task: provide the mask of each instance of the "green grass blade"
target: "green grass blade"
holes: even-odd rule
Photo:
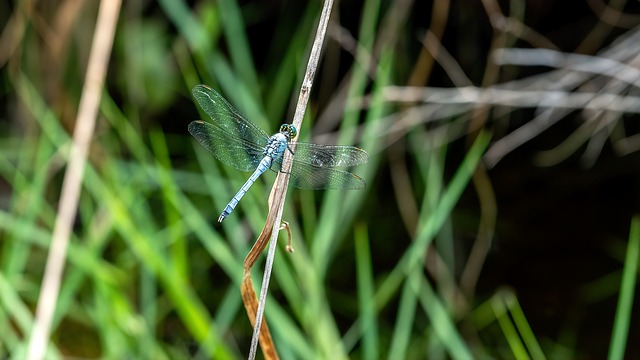
[[[505,301],[508,305],[510,314],[517,329],[532,359],[537,360],[544,360],[546,357],[527,320],[525,314],[520,305],[518,300],[514,294],[510,292],[506,298],[505,296]]]
[[[0,274],[0,305],[12,324],[14,324],[22,334],[28,334],[32,328],[33,322],[33,317],[30,310],[22,300],[14,287],[4,276],[1,272]],[[3,337],[3,342],[15,355],[19,350],[19,343],[18,337],[11,327],[8,327],[2,331]]]
[[[395,324],[387,358],[390,360],[406,358],[407,351],[411,337],[411,330],[414,323],[418,301],[418,297],[416,291],[420,286],[419,274],[414,271],[406,280],[401,292],[397,318]]]
[[[420,228],[416,239],[405,252],[388,278],[381,284],[376,295],[380,307],[389,301],[389,297],[393,294],[399,285],[402,277],[421,262],[422,257],[431,241],[441,228],[470,180],[474,170],[489,142],[489,137],[486,133],[481,133],[466,155],[463,161],[447,187],[438,205],[432,216],[428,218],[425,224]]]
[[[493,298],[491,303],[495,314],[495,316],[508,344],[515,359],[524,360],[530,358],[521,339],[512,321],[509,316],[509,310],[508,305],[505,304],[505,296],[502,294],[496,294]]]
[[[358,300],[360,311],[361,325],[363,328],[363,359],[369,359],[373,360],[379,358],[379,341],[378,328],[375,311],[373,275],[373,269],[370,249],[369,244],[370,240],[364,224],[360,224],[356,227],[354,238],[355,242]]]
[[[185,1],[165,0],[159,0],[159,3],[163,8],[167,15],[176,26],[182,35],[187,41],[191,47],[197,51],[210,47],[213,42],[213,38],[211,34],[216,32],[209,29],[205,29],[191,11]]]
[[[292,101],[299,90],[295,88],[297,79],[301,83],[304,67],[305,51],[310,41],[310,36],[317,22],[317,18],[320,8],[320,2],[309,2],[296,27],[296,32],[292,34],[276,28],[275,35],[284,35],[283,38],[274,38],[272,42],[274,43],[267,61],[274,62],[272,74],[265,82],[270,87],[265,96],[266,113],[271,116],[281,115],[281,122],[292,122],[286,117],[293,114],[287,112]],[[277,44],[288,44],[284,53]],[[288,22],[283,22],[279,25],[283,29],[289,26]],[[305,120],[304,125],[310,124],[313,119]],[[306,130],[300,135],[310,135]],[[307,112],[314,110],[310,107]],[[275,122],[276,119],[269,119]]]
[[[458,331],[453,320],[449,314],[445,306],[438,296],[433,290],[427,279],[422,276],[417,270],[415,273],[420,275],[417,282],[414,286],[413,290],[419,294],[419,299],[422,306],[429,317],[432,327],[449,354],[454,359],[465,360],[474,358],[466,343]],[[420,288],[414,288],[420,283]]]
[[[150,134],[151,145],[157,161],[157,166],[166,170],[157,172],[159,176],[158,180],[160,189],[162,193],[163,206],[165,217],[165,223],[171,232],[168,236],[172,239],[171,252],[172,261],[176,271],[182,276],[188,278],[188,252],[186,240],[183,234],[187,232],[182,227],[182,215],[177,208],[173,205],[178,203],[177,196],[179,190],[173,178],[171,171],[172,166],[166,141],[162,132],[153,130]]]
[[[629,237],[629,241],[626,254],[620,291],[614,322],[613,332],[608,357],[609,359],[614,360],[623,359],[627,342],[634,297],[638,268],[638,259],[640,251],[640,217],[635,216],[632,220]]]
[[[216,2],[220,8],[222,26],[233,64],[234,72],[240,77],[240,81],[245,84],[254,85],[248,89],[252,99],[260,99],[258,78],[256,72],[244,23],[241,12],[235,0],[220,0]]]

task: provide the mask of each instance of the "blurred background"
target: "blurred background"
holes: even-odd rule
[[[343,0],[334,4],[325,45],[301,134],[302,141],[356,145],[369,151],[370,161],[352,170],[368,182],[364,191],[289,191],[283,217],[290,223],[295,254],[285,253],[286,234],[281,234],[265,315],[282,359],[446,359],[450,358],[563,359],[639,358],[640,351],[625,341],[640,336],[640,322],[634,305],[639,229],[633,218],[640,204],[640,128],[638,124],[640,72],[640,3],[622,0],[549,1]],[[189,121],[206,118],[190,97],[191,87],[201,83],[212,87],[269,134],[291,120],[322,5],[321,1],[126,1],[121,8],[64,271],[47,358],[135,358],[166,359],[247,357],[252,330],[240,297],[242,262],[264,224],[273,174],[264,174],[222,225],[215,220],[249,175],[220,164],[186,132]],[[0,358],[21,358],[28,343],[41,287],[100,2],[75,0],[0,2]],[[253,269],[255,287],[261,285],[263,262]]]

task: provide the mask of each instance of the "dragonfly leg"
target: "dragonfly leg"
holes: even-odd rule
[[[293,155],[291,156],[295,155],[295,154],[291,148],[290,147],[288,143],[287,146],[287,150]],[[287,174],[291,174],[292,173],[280,170],[280,172]]]

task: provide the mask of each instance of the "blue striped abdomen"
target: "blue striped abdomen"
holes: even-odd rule
[[[256,169],[227,205],[219,217],[218,222],[222,222],[235,208],[241,199],[261,174],[263,174],[266,170],[270,168],[274,160],[282,157],[284,152],[287,147],[287,138],[279,133],[271,137],[268,144],[265,148],[263,153],[265,156],[258,165]]]

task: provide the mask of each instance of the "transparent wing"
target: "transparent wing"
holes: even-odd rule
[[[239,112],[218,93],[211,88],[205,85],[196,85],[192,91],[193,96],[200,106],[209,116],[214,124],[225,131],[225,133],[234,135],[238,138],[244,139],[250,143],[254,143],[263,148],[266,146],[269,136],[262,129],[252,122]]]
[[[241,171],[253,171],[263,157],[262,152],[268,141],[268,135],[256,125],[251,122],[226,101],[223,97],[210,87],[203,85],[196,85],[192,91],[194,98],[211,119],[212,123],[201,121],[190,122],[188,129],[198,142],[211,152],[220,161]]]
[[[212,153],[220,161],[241,171],[253,171],[257,166],[263,157],[263,149],[255,143],[228,132],[223,128],[207,122],[199,121],[192,121],[188,127],[189,131],[200,144]]]
[[[223,97],[210,87],[203,85],[196,85],[191,92],[200,106],[212,119],[212,123],[200,121],[195,121],[189,124],[189,132],[220,161],[241,171],[251,171],[255,169],[263,157],[263,151],[270,137],[261,129],[247,119],[227,102]],[[368,162],[368,155],[364,150],[351,146],[335,146],[306,143],[297,143],[291,171],[291,185],[303,189],[361,189],[365,187],[365,182],[356,175],[344,170],[332,169],[336,167],[350,167]],[[271,169],[278,172],[282,167],[282,159],[275,161]]]
[[[366,184],[364,180],[354,174],[344,170],[316,166],[306,163],[298,161],[294,158],[291,170],[290,180],[290,184],[296,188],[312,190],[324,190],[328,189],[339,190],[357,190],[365,188]],[[282,166],[279,160],[277,166]]]
[[[300,142],[295,145],[295,160],[319,167],[347,167],[356,166],[368,162],[368,153],[362,149],[353,146],[337,145],[323,145],[311,143]]]
[[[364,150],[351,146],[333,146],[305,143],[298,143],[295,149],[291,171],[290,184],[295,187],[303,189],[318,190],[328,189],[343,190],[354,190],[363,189],[366,185],[365,181],[353,173],[343,170],[333,168],[336,167],[350,167],[368,162],[368,155]],[[282,170],[282,159],[278,159],[273,166],[276,170]]]

